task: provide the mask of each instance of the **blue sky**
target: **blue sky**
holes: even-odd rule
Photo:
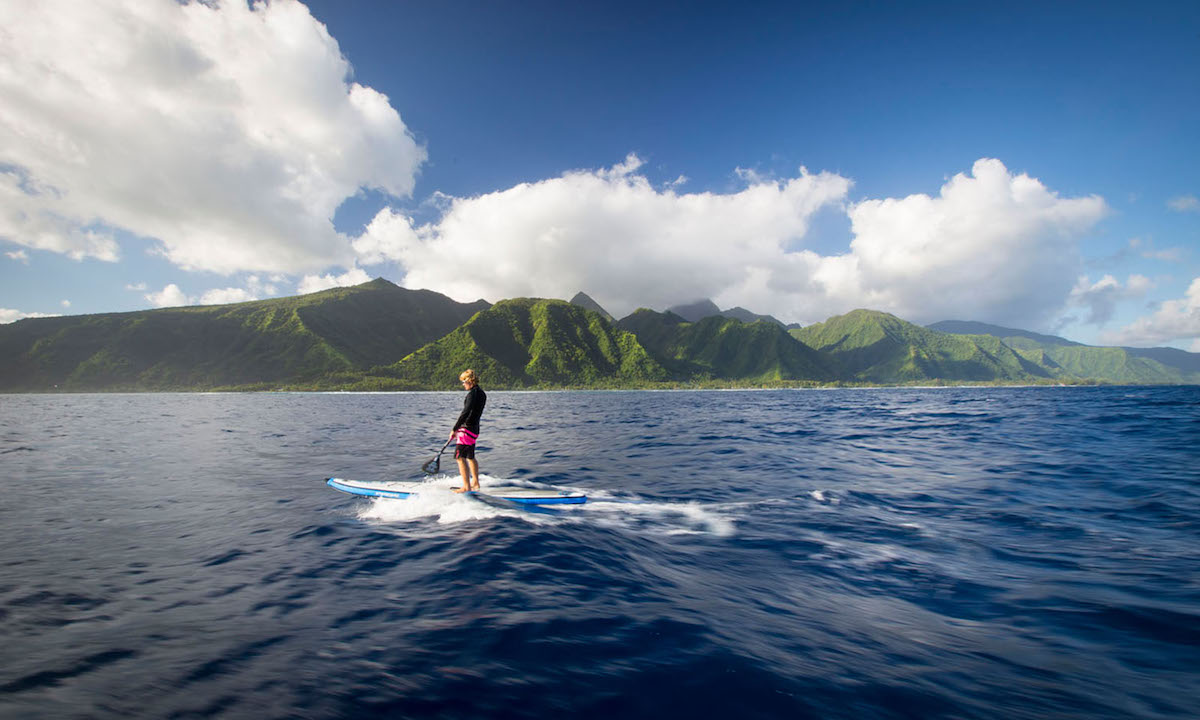
[[[915,322],[972,319],[1050,332],[1095,344],[1167,345],[1200,350],[1200,25],[1196,3],[1029,3],[982,8],[970,3],[660,3],[322,2],[207,6],[115,1],[0,6],[10,37],[0,52],[0,258],[0,320],[288,295],[379,276],[464,299],[590,294],[616,314],[705,298],[806,324],[861,306],[885,310]]]

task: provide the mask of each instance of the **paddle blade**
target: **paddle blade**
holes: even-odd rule
[[[450,444],[450,438],[447,441],[434,457],[434,458],[424,464],[422,468],[425,474],[432,475],[437,474],[440,468],[440,458],[442,454]]]

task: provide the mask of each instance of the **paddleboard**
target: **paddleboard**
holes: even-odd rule
[[[465,494],[488,499],[498,499],[520,504],[534,505],[581,504],[586,502],[588,496],[576,491],[519,487],[488,488],[484,491],[474,491]],[[345,480],[338,478],[327,478],[327,484],[331,487],[345,493],[368,497],[377,497],[393,499],[408,499],[419,495],[422,489],[429,490],[431,486],[421,483],[403,483],[393,482],[387,483]]]

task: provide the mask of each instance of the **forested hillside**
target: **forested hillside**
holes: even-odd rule
[[[686,307],[695,320],[642,308],[617,322],[583,292],[570,301],[534,298],[462,303],[428,290],[412,291],[380,279],[360,285],[299,296],[225,305],[23,320],[0,327],[0,388],[1,392],[311,389],[382,390],[455,389],[457,374],[467,366],[478,370],[488,388],[571,388],[715,387],[988,383],[1200,383],[1200,355],[1171,348],[1136,349],[1086,346],[1057,337],[977,323],[949,322],[923,328],[881,311],[857,310],[810,326],[786,330],[776,319],[747,312],[742,320],[708,302]]]

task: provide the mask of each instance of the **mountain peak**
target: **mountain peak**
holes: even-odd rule
[[[398,289],[402,287],[382,277],[377,277],[367,282],[360,284],[358,287],[365,289],[386,290]]]
[[[584,292],[580,291],[570,300],[570,304],[578,306],[588,310],[591,310],[600,314],[611,322],[615,321],[613,316],[609,313],[598,303]]]
[[[773,316],[758,314],[739,306],[723,310],[710,299],[704,299],[695,302],[671,307],[666,311],[681,317],[689,322],[698,322],[708,317],[716,316],[735,319],[745,323],[751,323],[759,321],[766,321],[784,327],[783,323]]]
[[[666,312],[675,314],[690,322],[696,322],[706,317],[717,315],[721,315],[721,309],[710,299],[702,299],[691,303],[683,304],[670,307]]]
[[[736,306],[719,313],[724,317],[736,319],[746,323],[751,323],[759,321],[766,321],[784,327],[784,324],[776,318],[770,315],[760,315],[740,306]]]

